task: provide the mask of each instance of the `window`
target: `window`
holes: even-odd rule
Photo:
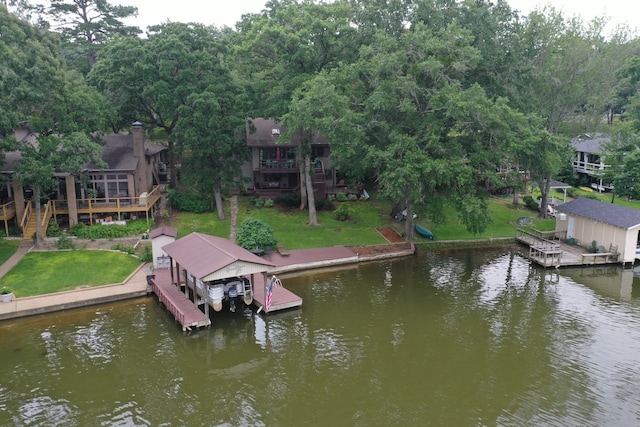
[[[109,174],[105,175],[92,175],[89,187],[90,188],[95,190],[98,198],[104,198],[111,199],[109,198],[127,197],[129,196],[128,191],[128,180],[126,174]]]

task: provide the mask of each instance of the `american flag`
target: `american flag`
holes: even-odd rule
[[[277,277],[273,276],[272,277],[269,284],[266,297],[266,303],[265,305],[267,313],[269,311],[272,303],[272,296],[275,283],[274,283],[276,278]]]

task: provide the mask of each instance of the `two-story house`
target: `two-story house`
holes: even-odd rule
[[[586,178],[590,187],[598,191],[610,190],[613,188],[610,184],[603,181],[602,176],[604,172],[609,166],[605,162],[603,154],[606,146],[611,140],[610,136],[602,133],[596,133],[592,135],[582,135],[571,140],[571,146],[575,152],[572,161],[572,168],[582,177]]]
[[[294,132],[290,140],[284,140],[280,137],[287,131],[277,120],[261,118],[247,119],[246,126],[246,143],[250,153],[250,159],[243,167],[243,175],[248,178],[250,183],[248,190],[263,198],[271,198],[284,193],[295,193],[300,191],[300,158],[297,152],[302,136],[299,132]],[[336,188],[336,171],[329,158],[330,148],[329,143],[326,139],[314,132],[311,136],[311,153],[314,189],[319,197],[324,197]]]

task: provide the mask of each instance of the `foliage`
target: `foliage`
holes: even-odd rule
[[[53,21],[52,26],[61,34],[66,46],[65,53],[68,61],[75,64],[76,68],[86,73],[94,66],[99,48],[118,36],[134,36],[142,33],[138,27],[125,25],[123,20],[137,15],[137,8],[132,6],[112,5],[106,1],[98,0],[51,0],[51,5],[45,12],[44,18],[50,17]],[[78,56],[84,59],[84,63],[80,62]]]
[[[537,202],[534,200],[532,196],[527,195],[523,197],[523,201],[527,207],[528,208],[532,210],[537,211],[539,210],[539,206]]]
[[[120,243],[117,243],[111,246],[111,250],[118,251],[131,255],[135,253],[135,249],[131,246]]]
[[[269,198],[264,201],[264,207],[270,208],[268,207],[274,207],[274,203],[273,199]]]
[[[70,228],[69,233],[78,237],[81,238],[93,240],[100,239],[111,239],[136,235],[141,235],[147,232],[148,229],[153,228],[153,221],[149,225],[143,220],[138,220],[134,221],[130,221],[125,225],[113,225],[105,226],[98,224],[91,226],[81,223],[76,224]]]
[[[350,216],[349,211],[347,204],[343,203],[333,212],[334,218],[338,221],[345,221],[349,220]]]
[[[202,213],[210,211],[211,203],[209,199],[193,191],[180,191],[173,189],[168,189],[168,199],[172,208],[187,212]]]
[[[254,200],[254,206],[257,208],[261,208],[265,206],[265,201],[263,199],[259,198],[258,198]]]
[[[300,194],[288,193],[280,194],[275,197],[275,203],[280,206],[287,207],[298,207],[301,202],[301,198]]]
[[[49,222],[47,229],[47,236],[50,237],[58,237],[62,235],[62,232],[58,223],[52,218]]]
[[[65,234],[61,234],[59,238],[57,239],[56,243],[56,247],[61,250],[72,249],[72,250],[76,249],[76,247],[75,243],[69,236]]]
[[[248,250],[259,248],[262,249],[275,246],[278,242],[274,236],[273,229],[265,222],[259,219],[251,217],[247,217],[240,225],[237,230],[236,241],[238,245]]]
[[[337,193],[336,198],[337,201],[340,202],[344,202],[348,201],[348,198],[346,194],[344,193]]]
[[[153,258],[152,249],[151,245],[145,245],[143,251],[143,252],[139,257],[142,262],[149,262],[153,261]]]

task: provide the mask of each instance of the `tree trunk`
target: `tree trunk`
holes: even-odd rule
[[[518,198],[519,192],[519,185],[520,179],[519,166],[520,165],[516,164],[515,169],[515,174],[513,182],[513,196],[512,203],[515,207],[519,204],[519,196]]]
[[[177,186],[177,172],[175,163],[174,148],[174,144],[169,137],[168,146],[168,152],[170,172],[170,188],[175,189]]]
[[[217,213],[219,221],[220,220],[225,220],[225,216],[223,207],[223,203],[221,194],[221,190],[218,186],[214,191],[215,200]]]
[[[547,177],[542,180],[542,185],[540,186],[541,192],[540,215],[541,218],[547,218],[548,195],[550,191],[551,179],[550,177]]]
[[[298,162],[300,166],[300,187],[301,203],[299,208],[301,211],[305,209],[307,201],[307,191],[306,180],[307,174],[305,168],[304,157],[302,154],[302,147],[299,143],[298,148],[296,155]]]
[[[40,197],[40,190],[38,187],[34,187],[34,198],[36,221],[36,234],[35,247],[39,250],[42,246],[43,237],[42,234],[41,214]]]
[[[311,176],[311,161],[310,154],[304,154],[304,163],[307,198],[308,202],[309,220],[309,226],[318,226],[316,210],[315,203],[315,198],[313,186],[313,182]]]
[[[406,211],[407,213],[405,221],[405,239],[410,240],[415,240],[415,233],[413,213],[413,209],[411,205],[407,202]]]
[[[230,233],[229,238],[232,242],[236,242],[237,219],[238,219],[238,199],[237,195],[233,195],[230,199],[230,216],[231,214],[230,223]]]

